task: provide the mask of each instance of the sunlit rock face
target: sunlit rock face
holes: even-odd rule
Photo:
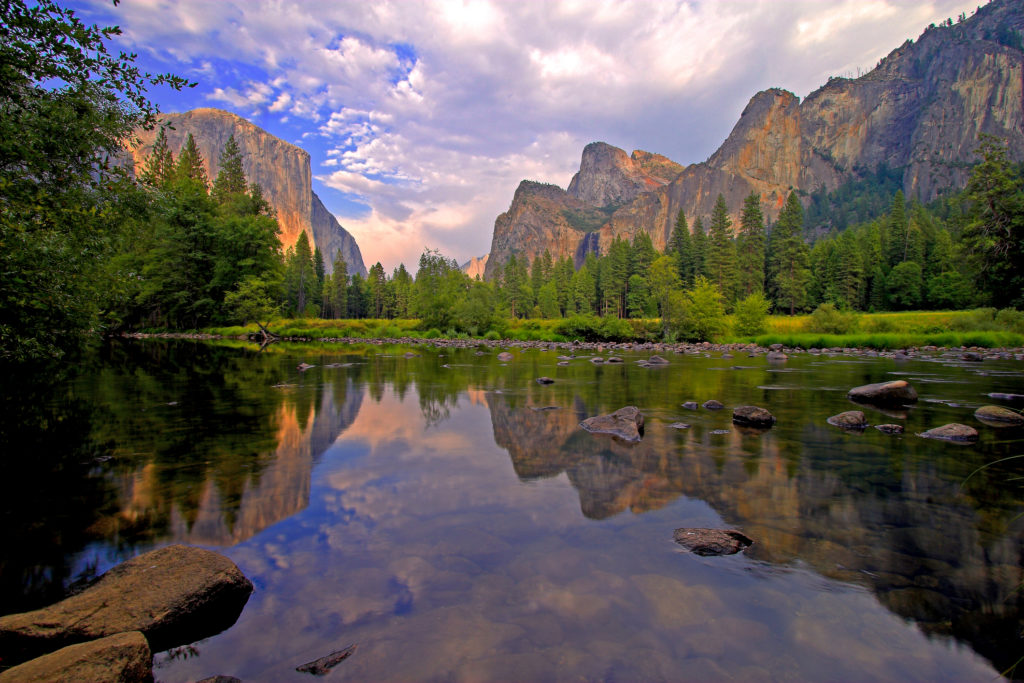
[[[211,183],[218,171],[220,154],[229,137],[233,134],[243,154],[243,166],[248,182],[260,185],[265,197],[276,211],[281,230],[280,239],[285,249],[294,245],[302,232],[306,232],[313,245],[321,249],[327,270],[332,271],[335,254],[340,250],[350,273],[367,274],[359,248],[354,239],[327,210],[312,189],[310,157],[307,152],[270,134],[237,115],[218,109],[202,108],[183,113],[162,114],[161,120],[168,125],[165,131],[169,147],[176,158],[188,135],[192,135],[203,157]],[[136,132],[140,143],[131,148],[133,166],[139,169],[151,150],[158,131],[140,131]]]
[[[947,190],[965,186],[981,132],[1007,139],[1012,159],[1024,160],[1024,54],[1005,37],[1024,30],[1024,7],[1019,2],[995,1],[979,9],[973,17],[961,23],[926,30],[916,42],[908,41],[885,57],[874,70],[857,79],[834,78],[803,100],[783,89],[768,89],[753,96],[725,142],[704,162],[683,167],[663,157],[636,150],[632,155],[605,143],[592,143],[584,149],[580,169],[569,184],[566,196],[581,203],[575,206],[548,188],[549,201],[528,203],[521,184],[509,210],[496,219],[487,274],[491,277],[512,254],[533,258],[548,249],[555,259],[574,255],[578,266],[586,251],[605,253],[615,237],[631,240],[640,231],[648,232],[656,249],[663,250],[681,209],[692,226],[695,216],[709,217],[718,195],[723,194],[736,229],[744,197],[757,192],[766,216],[774,221],[790,191],[832,190],[882,165],[902,170],[905,196],[929,202]]]
[[[480,257],[472,257],[469,262],[465,263],[461,268],[467,275],[470,279],[482,279],[485,273],[486,265],[489,259],[489,254],[485,254]]]

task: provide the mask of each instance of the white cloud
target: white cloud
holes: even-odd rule
[[[312,156],[317,181],[371,207],[368,212],[338,217],[356,235],[368,263],[380,260],[390,269],[397,258],[413,265],[424,246],[440,247],[460,262],[488,251],[494,218],[507,208],[518,182],[524,177],[567,185],[585,143],[600,139],[627,149],[648,148],[685,163],[703,160],[722,142],[751,95],[773,85],[805,95],[833,75],[870,67],[907,38],[916,38],[928,23],[973,10],[973,0],[791,0],[636,2],[605,0],[526,2],[459,0],[428,3],[253,0],[136,0],[122,4],[113,17],[138,50],[174,69],[200,73],[205,96],[248,115],[267,113],[290,119],[288,136],[301,138]],[[329,189],[320,193],[328,206],[343,204]],[[74,0],[98,12],[101,0]]]

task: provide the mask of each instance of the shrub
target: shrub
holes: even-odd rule
[[[440,338],[443,334],[436,328],[431,328],[423,335],[425,339],[433,339]]]
[[[728,327],[721,293],[716,285],[703,277],[697,277],[693,288],[684,293],[683,309],[684,313],[680,331],[687,338],[698,341],[712,341],[726,332]]]
[[[485,334],[483,338],[487,340],[499,340],[501,337],[497,331],[491,330]]]
[[[748,296],[736,304],[734,315],[735,320],[734,333],[743,336],[753,336],[762,334],[766,331],[767,315],[771,303],[760,293],[755,293]]]
[[[999,311],[995,317],[995,323],[1001,328],[1011,332],[1024,334],[1024,313],[1011,308],[1007,308]]]
[[[810,330],[814,332],[837,335],[855,333],[859,326],[859,316],[852,312],[845,312],[838,310],[832,303],[822,303],[811,315]]]

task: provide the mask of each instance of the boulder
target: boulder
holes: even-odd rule
[[[827,422],[831,425],[845,429],[864,429],[869,425],[863,412],[854,410],[855,411],[846,411],[836,415],[827,418]]]
[[[995,426],[1019,426],[1024,425],[1024,415],[1016,411],[1001,406],[988,405],[977,408],[974,414],[976,418],[985,423]]]
[[[685,409],[690,410],[697,410],[699,406],[695,401],[689,401],[680,405]]]
[[[770,428],[775,424],[776,418],[766,409],[754,406],[740,406],[733,409],[732,423],[742,426],[761,428]]]
[[[969,426],[957,423],[952,423],[925,431],[920,436],[928,438],[960,442],[971,442],[977,440],[978,436],[978,432],[973,428]]]
[[[624,362],[622,358],[616,356],[612,356],[608,358],[606,362],[612,364],[618,363],[622,363]]]
[[[720,410],[724,408],[724,406],[719,400],[711,399],[702,404],[705,409],[710,410]]]
[[[497,359],[502,362],[511,362],[514,358],[513,354],[509,352],[502,352],[497,355]]]
[[[881,424],[879,425],[875,425],[876,429],[884,433],[891,434],[903,434],[905,430],[902,425],[894,424]]]
[[[644,417],[636,406],[626,406],[609,415],[601,415],[585,419],[580,424],[587,432],[609,434],[628,442],[639,442],[642,438],[644,422]]]
[[[590,362],[593,364],[600,364],[604,362],[604,358],[597,356],[590,358]]]
[[[858,402],[882,405],[912,403],[918,400],[918,394],[911,385],[904,380],[891,381],[860,386],[850,390],[847,395],[849,399]]]
[[[658,355],[653,355],[645,361],[651,365],[665,365],[669,364],[669,361],[662,357]]]
[[[674,531],[674,541],[697,555],[708,556],[730,555],[741,551],[753,544],[752,540],[737,530],[723,529],[689,528],[679,528]]]
[[[769,351],[766,355],[766,360],[771,361],[783,361],[788,360],[788,356],[784,353],[780,351]]]
[[[18,662],[73,644],[131,631],[141,631],[156,652],[192,642],[220,632],[235,622],[253,590],[252,584],[230,559],[212,551],[181,545],[172,545],[146,553],[114,567],[84,591],[43,609],[0,617],[0,659],[6,663]]]
[[[26,683],[62,681],[119,682],[152,681],[152,655],[146,637],[137,630],[112,635],[88,642],[71,645],[16,666],[0,674],[0,683]]]
[[[555,380],[547,376],[543,376],[536,379],[536,382],[543,385],[548,384],[552,384]]]
[[[966,352],[961,355],[961,359],[966,361],[975,362],[983,362],[984,358],[981,354],[974,352]]]

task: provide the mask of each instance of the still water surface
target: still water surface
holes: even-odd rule
[[[515,361],[500,364],[494,351],[419,348],[407,359],[408,348],[279,346],[261,354],[240,345],[148,342],[110,346],[55,382],[19,381],[4,388],[0,434],[6,444],[0,577],[3,613],[39,607],[129,557],[175,541],[213,548],[231,557],[257,587],[236,625],[218,636],[156,657],[156,679],[172,683],[225,674],[247,681],[304,680],[294,667],[354,643],[359,650],[325,677],[330,680],[864,681],[868,680],[991,681],[1022,656],[1024,486],[1015,460],[970,474],[983,464],[1024,452],[1024,433],[981,426],[971,415],[989,391],[1024,393],[1020,362],[887,359],[799,354],[782,364],[746,357],[671,356],[667,368],[639,368],[640,353],[623,353],[623,365],[594,365],[584,358],[557,367],[556,351],[514,350]],[[824,423],[831,414],[854,408],[844,396],[849,387],[898,377],[909,379],[923,399],[906,411],[866,411],[871,423],[904,423],[908,434],[846,433]],[[677,527],[735,527],[756,541],[743,555],[704,558],[684,552],[671,541]],[[647,417],[644,439],[632,446],[579,429],[580,419],[635,404]],[[767,407],[779,422],[768,432],[743,431],[730,424],[730,411],[686,411],[681,402],[710,400]],[[980,443],[964,446],[921,439],[914,433],[957,420],[980,430]],[[533,381],[543,374],[557,381],[547,387]],[[302,374],[299,361],[317,365]]]

